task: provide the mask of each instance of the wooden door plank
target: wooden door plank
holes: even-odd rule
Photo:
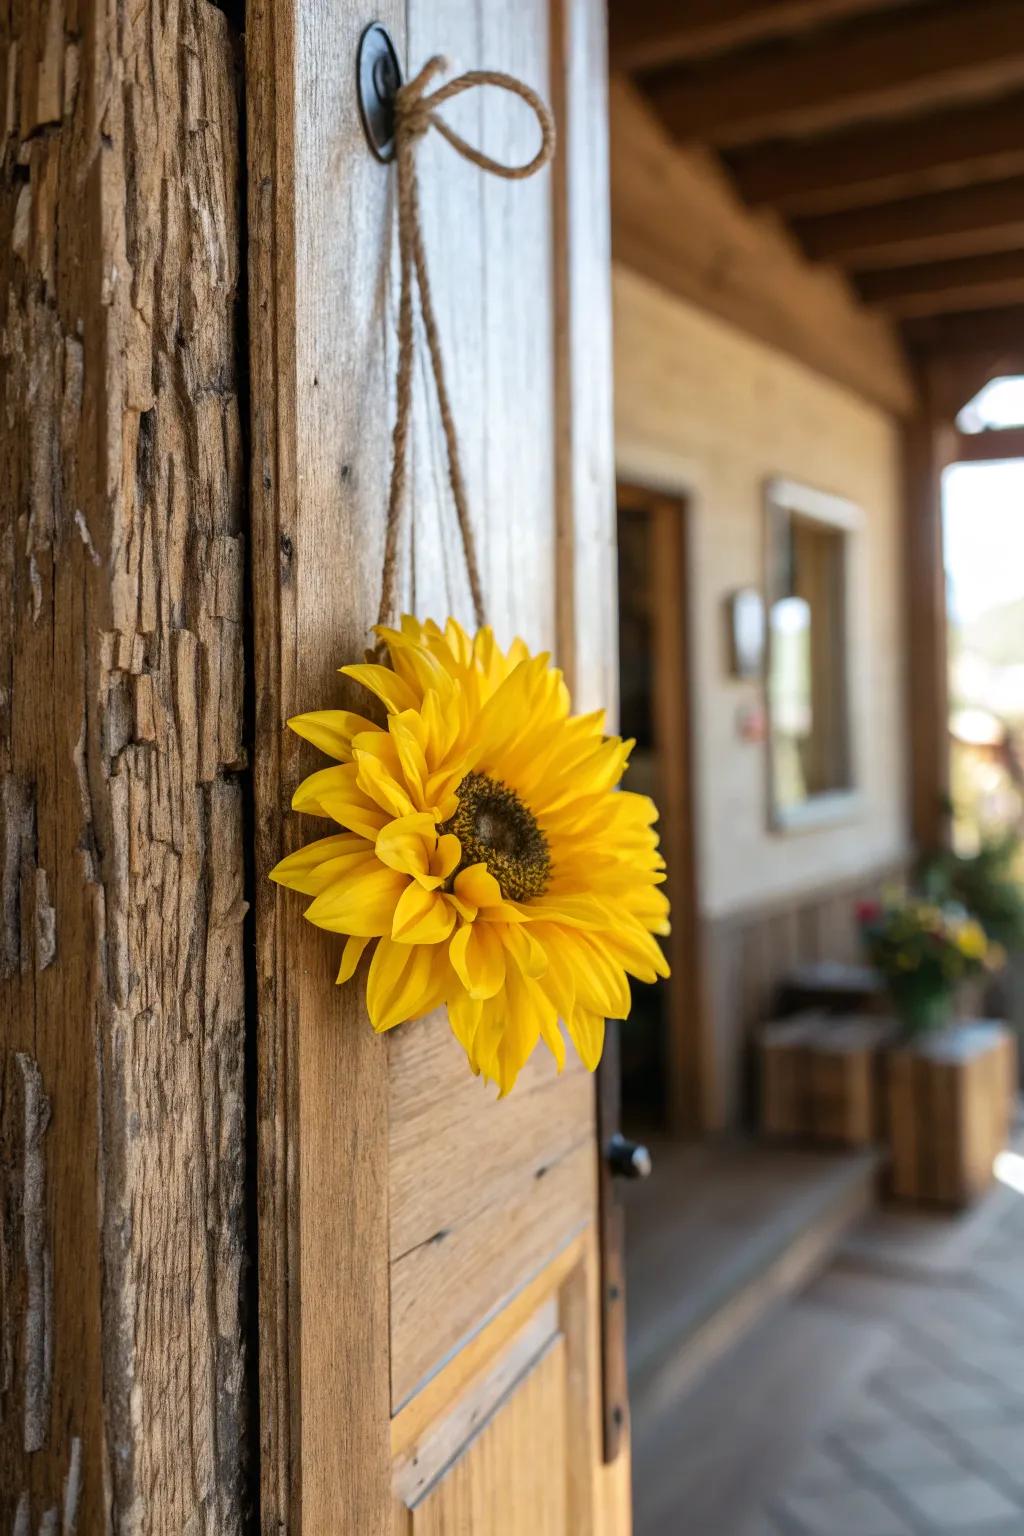
[[[252,266],[249,292],[253,356],[253,540],[256,697],[260,1224],[262,1515],[265,1528],[330,1530],[342,1508],[352,1529],[378,1536],[388,1529],[390,1498],[388,1355],[387,1049],[369,1028],[357,989],[333,987],[337,958],[328,938],[303,922],[299,906],[266,879],[278,856],[311,834],[285,815],[288,798],[304,773],[320,763],[284,729],[289,714],[342,702],[335,669],[363,652],[378,596],[389,451],[388,376],[391,351],[386,295],[391,232],[390,178],[366,147],[354,101],[355,59],[365,13],[345,0],[332,8],[255,4],[247,20]],[[405,9],[394,2],[378,9],[401,47]]]
[[[551,104],[556,116],[560,147],[553,166],[555,278],[555,380],[557,547],[557,656],[572,689],[574,709],[582,712],[604,707],[609,729],[615,729],[618,716],[617,593],[616,587],[608,117],[605,12],[600,0],[551,0]]]
[[[452,1036],[446,1017],[439,1015],[393,1037],[389,1089],[390,1153],[390,1249],[393,1262],[424,1242],[437,1239],[458,1219],[495,1200],[499,1190],[528,1167],[536,1173],[551,1165],[573,1147],[589,1117],[593,1083],[573,1052],[560,1075],[546,1049],[533,1053],[508,1100],[497,1102],[494,1087],[467,1073],[464,1053]]]
[[[414,1510],[411,1525],[412,1536],[450,1536],[450,1532],[502,1531],[505,1536],[571,1536],[565,1475],[568,1433],[565,1340],[557,1336],[496,1414],[456,1462]]]
[[[593,1220],[596,1209],[596,1153],[591,1122],[583,1121],[578,1142],[553,1164],[539,1169],[518,1165],[506,1179],[494,1185],[493,1200],[476,1209],[467,1210],[453,1226],[393,1260],[391,1275],[392,1411],[398,1412],[437,1367],[507,1303],[523,1281],[539,1273],[557,1252],[559,1241],[571,1240]]]

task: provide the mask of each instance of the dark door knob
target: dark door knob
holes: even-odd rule
[[[616,1132],[611,1137],[606,1148],[606,1157],[613,1176],[631,1179],[643,1179],[648,1177],[652,1170],[652,1160],[648,1148]]]

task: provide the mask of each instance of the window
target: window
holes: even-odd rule
[[[984,431],[1006,429],[1024,425],[1024,376],[1002,376],[988,382],[959,413],[956,424],[960,431],[973,436]]]
[[[767,606],[769,619],[766,669],[771,823],[780,830],[815,825],[849,815],[855,804],[850,717],[847,623],[850,547],[859,512],[849,503],[785,481],[772,481],[767,494]]]

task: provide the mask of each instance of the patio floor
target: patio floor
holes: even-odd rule
[[[780,1309],[687,1395],[638,1468],[636,1536],[871,1536],[1024,1536],[1024,1194],[1001,1184],[973,1212],[955,1219],[883,1212],[872,1215],[845,1242],[831,1265],[802,1295]],[[1010,1154],[1007,1172],[1024,1188],[1024,1158]]]

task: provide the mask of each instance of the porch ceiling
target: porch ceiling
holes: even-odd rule
[[[612,67],[628,74],[677,144],[714,150],[748,205],[778,212],[810,259],[842,270],[865,307],[891,318],[918,359],[997,347],[1009,367],[1024,363],[1024,0],[755,0],[610,0]]]

